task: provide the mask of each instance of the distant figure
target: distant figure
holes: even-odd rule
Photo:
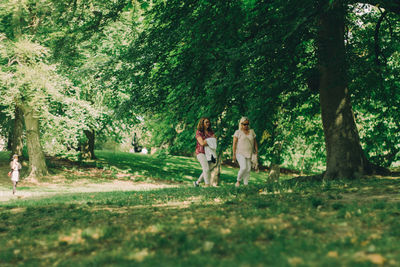
[[[13,159],[10,163],[11,173],[11,180],[13,184],[13,194],[17,193],[16,192],[17,182],[18,184],[19,178],[19,171],[22,167],[20,163],[18,161],[18,155],[13,155]]]
[[[248,185],[249,178],[252,165],[252,159],[257,161],[258,149],[256,139],[256,135],[254,131],[250,128],[249,123],[249,119],[246,117],[242,117],[239,123],[239,130],[236,130],[233,137],[233,162],[238,161],[240,168],[237,177],[237,181],[235,185],[237,187],[239,186],[241,181],[243,180],[244,185]]]
[[[134,133],[134,135],[132,139],[131,145],[132,145],[134,150],[132,150],[136,153],[140,152],[142,151],[142,147],[140,146],[139,145],[137,139],[136,133]]]
[[[215,138],[215,134],[212,130],[210,120],[204,117],[199,120],[197,127],[196,136],[197,143],[196,144],[196,154],[197,158],[201,165],[203,171],[198,180],[193,182],[195,187],[198,187],[200,182],[204,179],[205,185],[207,188],[210,184],[210,171],[214,164],[211,157],[209,162],[206,156],[205,146],[208,146],[207,141],[208,138]],[[216,148],[216,142],[215,145]]]

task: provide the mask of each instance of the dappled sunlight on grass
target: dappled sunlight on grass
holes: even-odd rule
[[[382,260],[390,265],[400,262],[399,256],[393,252],[394,241],[400,239],[400,234],[393,222],[397,219],[398,207],[372,200],[342,204],[342,199],[329,197],[339,188],[376,188],[349,181],[323,184],[307,183],[297,187],[290,183],[275,184],[273,189],[281,194],[260,194],[260,188],[255,186],[244,188],[225,187],[217,188],[173,188],[141,192],[123,192],[91,193],[59,197],[58,201],[39,200],[5,204],[1,210],[1,217],[9,222],[0,224],[0,234],[4,240],[20,239],[18,247],[25,251],[25,247],[31,247],[30,255],[39,255],[44,248],[48,263],[53,263],[59,260],[70,264],[78,262],[82,264],[94,261],[99,264],[108,262],[112,258],[121,265],[126,260],[151,266],[161,264],[172,265],[178,257],[185,265],[191,262],[191,257],[214,264],[232,265],[232,263],[261,263],[271,265],[294,262],[301,262],[306,265],[326,265],[333,260],[337,263],[352,265],[359,260],[356,256],[363,255],[361,262],[367,263]],[[35,241],[30,238],[32,230],[45,244],[33,248],[30,244]],[[24,225],[18,232],[8,231],[12,225],[19,225],[23,219]],[[61,221],[63,226],[55,227],[54,223]],[[28,254],[20,251],[28,261]],[[271,254],[282,256],[271,258]],[[6,262],[5,258],[0,258],[0,262]],[[21,209],[15,206],[22,204]]]
[[[238,169],[222,167],[221,186],[216,188],[192,187],[190,181],[201,173],[200,165],[193,159],[178,157],[157,158],[147,155],[107,153],[98,153],[103,158],[96,167],[72,168],[63,174],[72,174],[67,183],[59,176],[59,184],[43,183],[50,195],[22,199],[14,198],[0,203],[0,265],[23,265],[42,266],[53,265],[102,266],[106,265],[123,266],[141,265],[146,266],[199,266],[370,266],[374,265],[395,266],[400,265],[400,233],[398,222],[400,205],[398,180],[375,178],[355,180],[321,181],[300,182],[296,179],[277,182],[265,182],[265,172],[253,173],[249,186],[233,187]],[[38,187],[28,187],[22,193],[33,193]],[[164,179],[169,182],[161,184]]]

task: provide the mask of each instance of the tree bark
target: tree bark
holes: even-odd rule
[[[23,141],[23,114],[21,109],[17,106],[15,108],[15,117],[13,122],[13,126],[11,130],[11,149],[12,153],[10,154],[14,155],[15,154],[19,156],[19,160],[22,161]]]
[[[96,158],[94,153],[95,137],[95,131],[92,129],[88,130],[84,130],[84,133],[86,137],[86,139],[85,143],[81,145],[81,152],[82,158],[87,159],[94,159]]]
[[[27,145],[29,158],[29,177],[34,179],[40,177],[44,176],[48,174],[48,170],[46,164],[44,154],[42,148],[40,144],[39,125],[39,117],[34,115],[36,115],[34,111],[28,108],[24,108],[23,111],[26,130],[27,141]]]
[[[326,148],[326,170],[324,178],[353,178],[365,174],[369,168],[369,164],[361,147],[358,133],[351,105],[349,92],[347,86],[347,81],[344,38],[344,23],[345,7],[343,1],[334,1],[333,4],[321,11],[319,18],[317,46],[318,46],[318,55],[320,76],[320,87],[319,85],[321,111]]]
[[[216,163],[212,167],[210,171],[210,185],[216,187],[214,186],[218,186],[220,181],[221,165],[221,158],[222,154],[220,152],[217,157],[218,157]]]
[[[272,146],[271,160],[270,169],[268,175],[268,179],[272,181],[278,182],[279,181],[280,173],[280,166],[282,162],[281,154],[282,150],[282,143],[283,142],[278,139],[281,133],[279,129],[279,123],[278,118],[275,118],[275,121],[273,125],[273,128],[271,136]]]
[[[270,170],[268,174],[268,177],[270,181],[277,182],[279,181],[280,173],[280,165],[275,163],[271,163],[270,168]]]

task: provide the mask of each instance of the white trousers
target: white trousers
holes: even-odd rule
[[[251,158],[245,158],[244,156],[240,154],[236,154],[236,158],[239,164],[240,168],[240,169],[237,176],[237,180],[239,183],[242,179],[244,184],[244,185],[248,185],[249,177],[250,177],[251,165]]]
[[[201,153],[199,154],[197,154],[197,158],[201,165],[203,171],[199,178],[198,177],[197,183],[199,183],[204,179],[205,184],[207,184],[207,186],[210,182],[210,171],[212,168],[213,163],[207,161],[205,154]]]

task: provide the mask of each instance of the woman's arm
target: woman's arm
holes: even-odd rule
[[[258,154],[258,147],[257,142],[255,137],[254,140],[254,148],[255,154]]]
[[[233,152],[232,161],[235,162],[236,160],[236,151],[238,139],[235,135],[233,138],[233,149],[232,147]]]
[[[200,145],[205,146],[207,145],[206,139],[205,141],[201,136],[197,136],[196,138]]]

